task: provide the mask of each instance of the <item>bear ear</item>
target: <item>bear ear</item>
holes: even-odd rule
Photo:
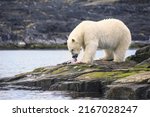
[[[72,39],[72,42],[75,42],[75,39]]]

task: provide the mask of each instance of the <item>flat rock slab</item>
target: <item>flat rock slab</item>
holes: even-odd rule
[[[106,99],[126,99],[124,100],[131,99],[150,99],[150,85],[148,84],[120,84],[116,85],[108,85],[109,90],[106,91],[106,95],[104,95],[108,98]]]
[[[149,88],[150,74],[150,70],[149,65],[143,66],[136,66],[136,63],[131,61],[129,62],[115,63],[111,61],[105,61],[97,60],[96,62],[95,60],[93,65],[87,64],[73,64],[69,65],[64,63],[64,64],[53,66],[38,68],[34,70],[31,72],[20,74],[10,78],[6,78],[0,79],[0,88],[1,90],[6,89],[8,90],[13,88],[14,89],[35,90],[64,91],[68,91],[73,92],[80,97],[80,94],[89,95],[93,94],[93,96],[98,96],[103,99],[105,98],[108,99],[148,99],[150,98],[149,94],[150,90]],[[73,95],[73,93],[70,94]]]
[[[150,77],[150,71],[142,73],[140,73],[135,75],[129,76],[125,78],[120,79],[113,82],[117,84],[118,83],[124,83],[122,84],[129,83],[138,83],[136,84],[141,83],[149,83]]]

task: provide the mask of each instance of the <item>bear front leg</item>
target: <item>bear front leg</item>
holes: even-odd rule
[[[81,61],[83,63],[92,63],[95,56],[95,55],[98,45],[94,44],[90,44],[86,46],[85,49],[83,57]]]

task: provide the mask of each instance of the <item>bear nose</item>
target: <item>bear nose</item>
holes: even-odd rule
[[[78,54],[74,54],[72,57],[73,59],[74,57],[74,59],[78,57]]]

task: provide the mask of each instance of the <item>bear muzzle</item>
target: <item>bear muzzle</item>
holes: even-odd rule
[[[76,59],[78,56],[78,54],[73,54],[72,57],[74,59]]]

